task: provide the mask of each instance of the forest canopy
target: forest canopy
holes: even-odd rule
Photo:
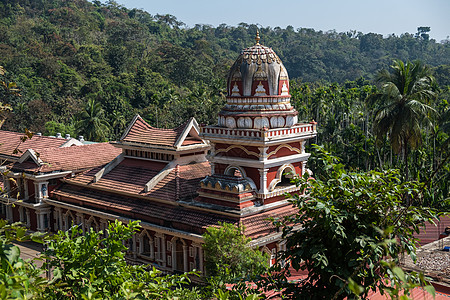
[[[259,26],[263,44],[273,48],[283,61],[295,87],[295,82],[321,84],[333,83],[342,84],[362,78],[372,79],[377,70],[388,67],[393,59],[412,60],[419,59],[433,67],[440,86],[450,84],[450,40],[439,42],[429,38],[423,28],[414,34],[383,36],[375,33],[320,31],[308,28],[278,27],[273,28],[241,23],[235,27],[222,24],[216,27],[205,25],[188,27],[171,15],[153,15],[138,9],[129,9],[111,1],[105,2],[80,0],[74,1],[52,0],[8,0],[0,2],[0,65],[4,67],[6,80],[17,83],[21,96],[8,94],[0,90],[1,101],[12,106],[13,110],[3,128],[16,131],[27,129],[53,135],[55,128],[65,129],[65,133],[90,135],[77,126],[79,119],[89,101],[99,102],[100,114],[109,125],[98,140],[116,139],[134,114],[139,113],[154,126],[173,127],[194,116],[202,123],[214,123],[216,114],[223,104],[226,74],[240,50],[253,44],[256,30]]]

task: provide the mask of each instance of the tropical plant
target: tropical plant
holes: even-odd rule
[[[92,228],[83,234],[83,231],[76,226],[65,232],[61,231],[49,240],[43,257],[45,260],[44,267],[52,270],[53,276],[43,293],[44,299],[172,299],[181,296],[185,299],[195,299],[196,291],[184,288],[185,284],[189,283],[188,273],[181,275],[162,275],[160,271],[143,265],[131,265],[126,262],[125,257],[127,249],[126,245],[139,228],[138,222],[131,222],[126,225],[117,220],[110,224],[105,231],[94,232]]]
[[[269,265],[269,259],[268,255],[251,246],[251,239],[244,235],[244,226],[219,222],[218,226],[209,226],[203,236],[205,241],[203,248],[205,251],[206,272],[208,285],[205,289],[205,293],[220,299],[240,300],[243,299],[261,299],[261,291],[250,287],[251,281],[255,280],[267,272]],[[228,283],[232,288],[227,287]]]
[[[0,297],[3,299],[31,299],[39,293],[47,283],[44,277],[42,277],[43,271],[35,266],[33,262],[23,260],[20,256],[20,248],[12,242],[32,240],[37,241],[42,241],[42,234],[36,233],[32,235],[27,235],[27,229],[18,223],[8,224],[7,221],[0,219]]]
[[[79,119],[76,125],[78,132],[83,135],[86,140],[97,141],[105,141],[110,129],[109,127],[109,123],[106,121],[103,109],[102,110],[101,104],[92,99],[86,103],[84,109],[78,117]]]
[[[280,263],[271,271],[276,283],[275,287],[283,289],[285,295],[294,299],[341,299],[366,298],[371,291],[380,290],[393,296],[419,285],[424,285],[432,293],[432,287],[426,285],[423,275],[413,273],[405,274],[398,265],[402,255],[409,255],[415,260],[416,241],[413,236],[426,221],[435,221],[437,214],[431,209],[420,206],[412,206],[410,201],[405,201],[408,195],[420,204],[424,185],[417,182],[401,182],[399,170],[389,170],[381,172],[372,171],[360,173],[346,171],[336,158],[327,153],[321,147],[315,147],[320,153],[320,161],[326,171],[312,180],[306,176],[295,181],[306,194],[292,196],[292,204],[299,209],[297,213],[284,219],[274,221],[283,229],[283,237],[287,239],[287,250],[281,255],[280,260],[285,262],[284,267]],[[289,281],[292,269],[308,271],[306,279],[293,282]],[[274,286],[267,285],[273,290]]]
[[[228,223],[219,223],[217,227],[208,227],[206,232],[203,236],[205,241],[203,245],[205,252],[206,269],[208,276],[221,276],[228,279],[241,278],[250,279],[266,272],[268,266],[269,257],[264,253],[249,246],[251,239],[246,237],[243,233],[244,229],[242,225],[236,225]],[[227,274],[223,271],[228,268]]]
[[[431,69],[419,61],[405,63],[399,60],[395,60],[392,66],[392,72],[385,70],[380,71],[377,76],[377,80],[381,85],[381,92],[372,95],[368,98],[375,105],[374,133],[378,141],[382,141],[386,135],[393,149],[397,153],[403,153],[403,157],[405,165],[405,178],[409,179],[408,156],[408,151],[409,147],[413,149],[420,145],[422,140],[422,127],[431,125],[430,113],[436,112],[428,103],[437,96],[434,86],[434,79],[431,75]]]

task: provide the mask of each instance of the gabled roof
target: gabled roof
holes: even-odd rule
[[[174,129],[166,129],[151,127],[143,118],[138,115],[136,115],[119,141],[125,143],[140,144],[160,146],[179,149],[180,147],[198,144],[206,144],[199,136],[199,129],[198,124],[194,118],[192,118],[183,124]]]
[[[88,145],[57,148],[49,148],[40,150],[37,155],[33,149],[28,149],[18,161],[12,165],[12,169],[27,172],[41,172],[66,171],[74,171],[88,169],[105,164],[112,160],[121,153],[121,150],[108,143],[98,143]]]
[[[28,149],[32,149],[36,152],[40,152],[44,149],[49,148],[53,148],[64,147],[68,143],[73,143],[72,139],[68,140],[66,139],[44,136],[38,136],[34,135],[31,139],[28,139],[22,143],[21,139],[24,135],[24,133],[13,132],[9,131],[4,131],[0,130],[0,155],[18,158]],[[13,153],[17,147],[17,153]]]

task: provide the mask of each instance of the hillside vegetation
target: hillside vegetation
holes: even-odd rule
[[[107,120],[111,128],[102,138],[115,139],[133,115],[138,112],[154,125],[161,127],[174,127],[193,115],[202,123],[215,122],[215,115],[222,105],[227,72],[240,50],[253,44],[257,26],[241,23],[238,27],[198,25],[190,29],[172,15],[153,15],[141,10],[124,8],[113,1],[108,2],[77,0],[5,0],[0,3],[0,65],[6,69],[6,81],[14,81],[19,85],[21,97],[2,92],[2,101],[11,105],[14,110],[3,128],[19,131],[25,128],[50,134],[60,131],[64,133],[83,134],[82,128],[76,128],[76,117],[90,100],[100,103],[103,117]],[[263,43],[276,51],[284,63],[291,77],[303,82],[331,82],[342,83],[362,77],[371,79],[378,69],[387,68],[394,58],[405,60],[419,59],[436,68],[442,84],[449,84],[450,44],[447,40],[442,43],[409,34],[386,37],[375,33],[363,34],[355,31],[343,33],[317,31],[305,28],[289,28],[260,28]]]

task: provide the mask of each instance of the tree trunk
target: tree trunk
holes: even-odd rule
[[[404,153],[405,171],[405,180],[408,181],[409,179],[409,173],[408,156],[408,147],[407,140],[408,139],[404,138]]]

